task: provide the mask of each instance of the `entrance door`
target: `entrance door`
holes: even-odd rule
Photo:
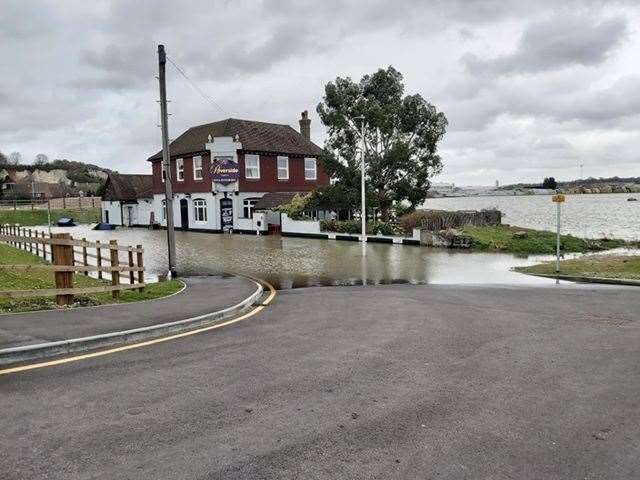
[[[188,201],[185,199],[181,199],[180,202],[181,224],[181,228],[186,231],[189,227],[188,208]]]
[[[127,206],[127,226],[131,227],[133,224],[133,207],[131,206]]]
[[[223,198],[220,200],[221,222],[221,228],[223,232],[231,232],[233,229],[233,203],[231,199],[227,198]]]

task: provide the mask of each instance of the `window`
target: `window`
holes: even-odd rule
[[[305,176],[305,180],[317,180],[316,158],[305,158],[304,160]]]
[[[245,179],[260,179],[260,174],[259,155],[246,154],[245,157]]]
[[[289,158],[285,156],[277,156],[277,176],[278,180],[289,180]]]
[[[176,175],[177,181],[184,181],[184,159],[180,158],[179,158],[177,159],[176,160],[176,170],[177,174]]]
[[[202,156],[196,156],[194,157],[193,158],[193,176],[194,180],[202,180],[203,178]]]
[[[205,200],[201,199],[197,199],[193,201],[194,209],[194,216],[195,222],[207,222],[207,205]]]
[[[161,167],[161,175],[162,183],[164,183],[166,179],[166,172],[164,167],[165,166],[161,164],[160,169]]]
[[[243,217],[246,218],[253,218],[253,213],[254,207],[257,203],[259,200],[259,198],[248,198],[244,200],[243,205]]]
[[[167,217],[166,202],[166,200],[162,200],[161,204],[162,212],[162,221],[166,221]]]

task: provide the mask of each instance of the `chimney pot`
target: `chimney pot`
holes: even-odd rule
[[[310,125],[311,121],[308,117],[308,111],[306,110],[301,113],[301,117],[299,121],[301,135],[307,140],[310,141]]]

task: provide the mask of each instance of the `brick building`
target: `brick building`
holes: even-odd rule
[[[229,119],[190,128],[170,143],[170,167],[174,197],[174,223],[176,228],[188,230],[252,232],[278,228],[280,215],[271,212],[254,213],[254,207],[260,199],[269,194],[308,192],[329,183],[329,178],[317,161],[323,150],[310,141],[310,120],[305,110],[300,121],[300,132],[287,125],[235,119]],[[161,151],[147,159],[152,163],[152,189],[154,218],[162,225],[166,225],[166,214],[164,206],[164,180]]]

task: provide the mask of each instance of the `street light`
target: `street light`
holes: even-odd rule
[[[361,129],[360,133],[361,139],[361,231],[362,251],[362,255],[366,257],[366,244],[367,240],[366,233],[366,207],[365,184],[365,142],[364,135],[365,117],[362,115],[354,117],[354,120],[359,119],[361,120]]]

